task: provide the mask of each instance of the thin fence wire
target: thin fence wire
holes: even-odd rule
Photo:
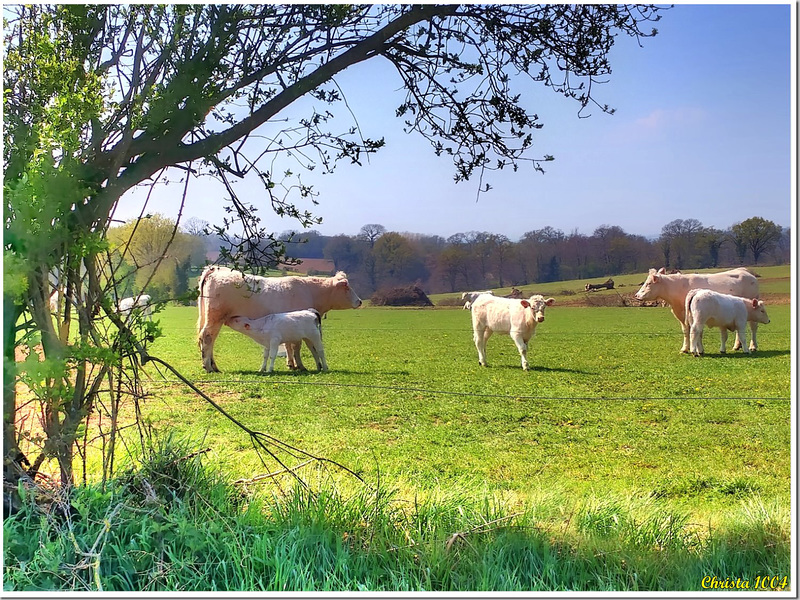
[[[333,387],[419,393],[468,397],[536,400],[629,401],[654,401],[694,399],[699,400],[758,401],[790,401],[790,396],[696,396],[692,395],[674,396],[555,396],[508,394],[433,389],[420,387],[408,386],[309,381],[286,379],[274,379],[265,376],[263,382],[251,379],[235,378],[221,378],[198,380],[191,382],[197,386],[208,384],[251,384],[256,383],[290,385],[302,385],[314,387]],[[160,380],[166,383],[182,383],[178,380],[165,378]]]

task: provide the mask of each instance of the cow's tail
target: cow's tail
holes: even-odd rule
[[[322,334],[321,322],[322,318],[322,317],[319,311],[313,308],[312,308],[308,310],[310,310],[315,314],[316,318],[317,327],[320,333],[320,338]]]
[[[198,284],[199,293],[197,302],[198,310],[198,320],[197,324],[198,344],[200,341],[200,334],[205,326],[206,308],[206,289],[205,289],[208,276],[212,273],[215,268],[214,266],[207,266],[202,272]]]
[[[692,306],[693,301],[698,291],[697,289],[691,289],[687,294],[685,301],[685,309],[684,322],[687,327],[691,327],[693,321]]]

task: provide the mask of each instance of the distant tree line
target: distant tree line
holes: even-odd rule
[[[591,279],[644,271],[654,266],[682,270],[764,264],[783,264],[790,259],[790,231],[760,217],[754,217],[733,225],[725,231],[703,225],[695,219],[675,220],[665,225],[655,240],[627,233],[619,226],[601,225],[590,236],[574,231],[568,234],[549,226],[528,231],[516,242],[501,234],[476,231],[455,234],[449,237],[390,231],[380,224],[365,224],[356,235],[324,236],[315,229],[301,232],[285,231],[273,236],[286,244],[286,256],[300,259],[323,258],[331,260],[334,269],[345,271],[360,294],[367,296],[380,289],[417,283],[428,293],[456,292],[462,290],[515,286],[574,279]],[[130,272],[128,292],[139,292],[146,281],[150,292],[162,299],[175,298],[186,293],[191,275],[196,275],[221,242],[210,233],[209,224],[196,218],[190,219],[176,230],[175,222],[160,215],[153,216],[109,230],[109,238],[120,261],[118,268]],[[160,258],[170,238],[174,241],[165,260]]]
[[[355,235],[324,236],[314,229],[301,233],[285,232],[278,237],[287,241],[287,255],[301,258],[326,258],[332,260],[336,269],[345,271],[361,293],[368,294],[382,288],[419,282],[428,293],[454,292],[461,290],[525,285],[563,280],[601,278],[663,266],[680,270],[764,264],[783,264],[790,259],[790,231],[760,217],[754,217],[733,225],[725,231],[703,225],[695,219],[675,220],[664,226],[659,237],[653,240],[627,233],[619,226],[601,225],[589,236],[574,231],[568,234],[548,226],[526,232],[517,242],[504,235],[475,230],[446,237],[389,231],[380,224],[367,224]]]

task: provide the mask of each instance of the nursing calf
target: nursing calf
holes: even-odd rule
[[[687,294],[693,289],[706,289],[743,298],[759,298],[759,287],[757,278],[742,267],[714,274],[668,274],[661,270],[651,269],[644,283],[634,296],[639,300],[664,300],[669,304],[675,317],[681,324],[684,336],[681,352],[689,352],[689,329],[686,325],[685,303]],[[750,326],[752,334],[750,350],[757,350],[757,322],[751,322]],[[734,349],[744,345],[737,331],[737,338]]]
[[[745,344],[746,340],[746,326],[748,322],[768,324],[770,322],[765,309],[764,302],[755,298],[751,299],[716,292],[706,289],[695,289],[688,292],[685,302],[686,326],[690,333],[689,349],[692,354],[699,356],[704,353],[702,339],[704,326],[720,328],[721,338],[721,353],[725,353],[728,330],[736,331],[744,352],[750,353]]]
[[[508,333],[516,345],[521,357],[522,369],[528,370],[527,352],[528,348],[528,343],[534,334],[537,324],[543,322],[545,308],[554,304],[554,298],[545,299],[540,295],[534,295],[526,300],[503,298],[483,294],[476,298],[472,303],[471,310],[474,342],[478,353],[479,365],[486,366],[486,344],[490,336],[494,333]]]
[[[209,372],[219,372],[213,353],[215,341],[223,324],[234,315],[255,319],[271,314],[313,308],[324,316],[329,310],[357,308],[363,303],[350,286],[346,275],[341,271],[331,278],[290,276],[268,278],[246,274],[222,266],[210,266],[205,268],[199,281],[198,313],[198,340],[204,369]],[[299,358],[299,346],[290,345],[287,349],[290,366],[300,369],[304,366]]]
[[[264,347],[264,356],[260,371],[272,372],[280,344],[299,344],[304,341],[314,357],[318,371],[328,371],[321,336],[321,314],[315,309],[303,310],[274,314],[255,319],[238,316],[232,317],[225,322],[230,327],[248,336]]]

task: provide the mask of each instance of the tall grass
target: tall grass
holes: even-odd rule
[[[137,470],[129,470],[106,492],[92,486],[77,489],[72,500],[75,514],[60,518],[44,512],[29,498],[23,511],[4,521],[5,590],[204,591],[362,591],[701,590],[705,577],[755,581],[756,577],[789,575],[789,511],[753,497],[731,508],[723,525],[714,529],[689,521],[688,515],[660,505],[657,499],[624,498],[611,493],[584,502],[555,492],[513,509],[492,498],[456,488],[407,501],[388,488],[324,489],[312,493],[298,485],[282,494],[244,494],[206,466],[189,445],[168,438]]]

